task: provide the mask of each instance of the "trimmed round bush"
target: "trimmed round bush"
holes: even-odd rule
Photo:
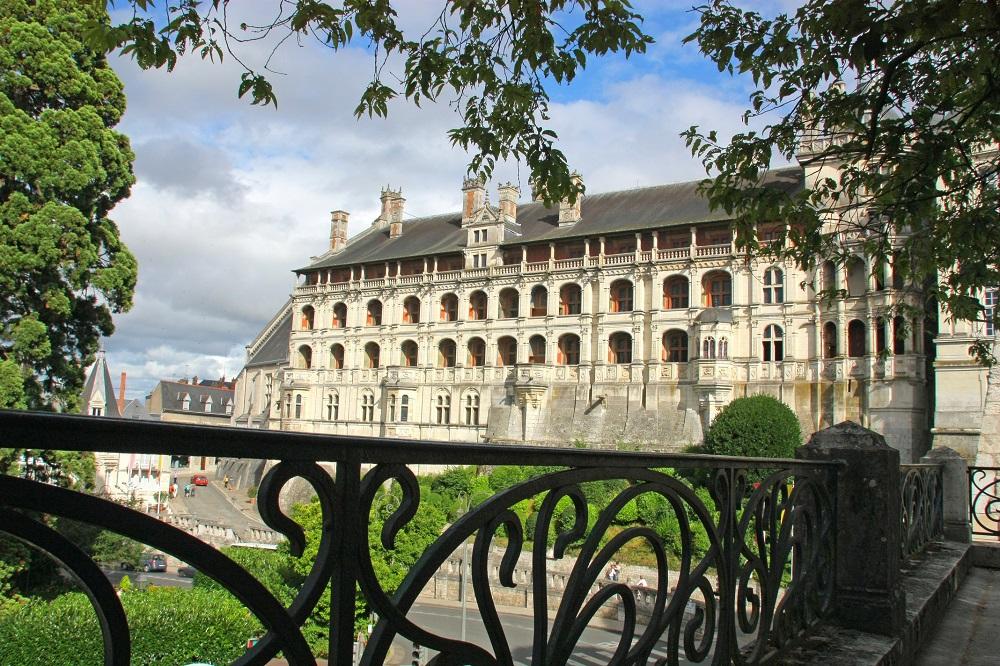
[[[793,458],[795,449],[802,443],[800,425],[793,411],[782,402],[768,395],[754,395],[733,400],[717,416],[707,432],[702,449],[705,453],[729,456],[775,458]]]

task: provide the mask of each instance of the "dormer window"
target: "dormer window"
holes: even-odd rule
[[[186,411],[190,411],[190,405],[191,401],[189,395],[185,393],[181,393],[177,396],[181,402],[181,406],[182,410]]]
[[[211,396],[206,396],[202,399],[203,407],[203,411],[207,413],[211,413],[212,409],[213,403]]]
[[[226,399],[224,403],[225,411],[226,415],[231,415],[233,410],[233,401],[230,399]]]

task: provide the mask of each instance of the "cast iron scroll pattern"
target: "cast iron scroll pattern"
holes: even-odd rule
[[[130,642],[127,623],[121,604],[105,576],[85,554],[58,534],[41,523],[22,514],[19,510],[35,511],[79,521],[124,535],[181,559],[215,580],[244,604],[268,630],[264,638],[234,663],[239,666],[267,664],[280,650],[293,665],[315,664],[315,660],[299,628],[314,607],[330,578],[334,562],[330,556],[333,528],[333,483],[327,473],[314,463],[295,462],[277,464],[262,481],[259,494],[260,512],[266,523],[288,537],[293,554],[301,554],[304,543],[303,529],[278,511],[278,492],[293,477],[302,477],[311,484],[321,499],[324,527],[317,558],[310,574],[290,607],[286,609],[249,573],[219,551],[186,532],[140,512],[104,499],[35,481],[0,474],[0,530],[44,552],[65,566],[77,580],[91,601],[99,619],[105,649],[104,662],[106,666],[129,664]]]
[[[901,556],[905,560],[921,553],[931,541],[941,537],[943,533],[943,492],[941,470],[938,464],[915,464],[913,465],[900,465],[901,477],[901,504],[902,536],[900,540]]]
[[[834,541],[831,478],[823,471],[776,470],[759,483],[747,483],[745,469],[724,468],[715,472],[711,491],[717,507],[708,507],[690,487],[674,477],[646,468],[578,468],[541,475],[493,496],[457,520],[421,557],[392,597],[384,593],[375,577],[368,543],[358,544],[360,588],[380,618],[360,662],[367,666],[382,664],[395,634],[439,652],[429,664],[513,664],[511,649],[490,591],[490,566],[486,558],[502,525],[507,538],[498,572],[499,583],[514,588],[513,570],[524,545],[524,528],[512,507],[520,501],[541,497],[532,546],[534,631],[531,664],[547,666],[567,663],[588,623],[607,602],[617,599],[621,607],[621,633],[610,664],[676,664],[682,658],[694,663],[766,663],[828,611],[832,604]],[[475,598],[490,640],[490,650],[430,632],[406,618],[417,596],[445,560],[469,537],[474,537],[472,576]],[[635,591],[624,583],[599,580],[624,546],[633,541],[646,541],[656,558],[657,582],[651,611],[644,630],[638,626]],[[402,465],[378,465],[363,478],[360,517],[369,516],[377,488],[391,478],[402,486],[402,501],[380,534],[383,545],[391,550],[394,536],[419,508],[419,489],[412,473]],[[609,529],[625,504],[650,492],[664,497],[678,521],[681,556],[668,554],[661,535],[649,526],[630,526],[609,537]],[[546,568],[546,536],[552,528],[557,532],[552,555],[560,560],[574,542],[580,546],[553,619],[549,622],[546,601],[550,593]],[[594,516],[590,517],[583,484],[611,479],[627,480],[628,486]],[[701,524],[709,540],[705,555],[696,558],[694,523]],[[560,529],[554,518],[567,501],[572,505],[573,521]],[[357,531],[368,534],[364,524]]]
[[[1000,467],[969,467],[970,489],[970,520],[973,534],[992,536],[1000,538]]]

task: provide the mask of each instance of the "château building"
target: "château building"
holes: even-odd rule
[[[548,208],[540,201],[522,202],[516,185],[500,185],[497,205],[490,204],[484,183],[467,179],[461,191],[461,212],[406,219],[402,191],[383,189],[379,216],[368,229],[348,239],[348,212],[333,211],[328,250],[294,272],[300,277],[291,297],[248,348],[247,364],[237,383],[236,424],[296,431],[473,442],[605,445],[675,450],[699,442],[715,414],[733,398],[760,392],[776,396],[795,411],[806,434],[849,418],[881,432],[909,461],[929,448],[928,361],[923,321],[906,322],[890,315],[892,304],[917,297],[887,266],[876,266],[859,252],[844,265],[819,260],[815,270],[803,271],[790,263],[749,258],[736,248],[727,214],[711,210],[694,181],[585,196]],[[829,176],[827,168],[795,166],[769,173],[766,186],[796,192],[810,179]],[[778,224],[757,229],[758,237],[766,242],[782,235]],[[818,298],[821,290],[842,289],[837,299]]]

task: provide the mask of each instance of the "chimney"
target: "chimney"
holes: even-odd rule
[[[197,375],[194,375],[191,380],[191,384],[197,386],[199,383],[199,379]]]
[[[393,197],[389,203],[389,232],[390,238],[398,238],[402,233],[402,228],[405,200],[401,194],[401,190],[395,192]]]
[[[401,190],[392,190],[389,185],[382,189],[380,198],[381,204],[381,210],[379,215],[372,224],[377,228],[385,228],[389,226],[392,220],[393,210],[397,199],[402,199],[401,194]],[[402,213],[402,203],[400,203],[400,217]]]
[[[583,183],[582,178],[578,172],[571,173],[571,180],[573,185],[577,190],[577,195],[575,200],[572,204],[567,200],[560,201],[558,226],[562,227],[572,225],[580,221],[581,217],[583,194]]]
[[[330,251],[334,252],[338,252],[344,249],[347,243],[347,233],[349,213],[342,210],[336,210],[331,212]]]
[[[504,222],[516,223],[517,219],[517,208],[520,192],[519,187],[509,182],[500,185],[498,189],[499,197],[499,206],[501,217]]]
[[[125,371],[122,371],[120,377],[120,384],[119,389],[118,404],[119,414],[123,414],[125,402],[126,384],[126,380],[127,376]]]
[[[485,202],[486,187],[483,181],[478,178],[465,179],[463,183],[463,207],[462,220],[463,224],[468,223],[483,206]]]

